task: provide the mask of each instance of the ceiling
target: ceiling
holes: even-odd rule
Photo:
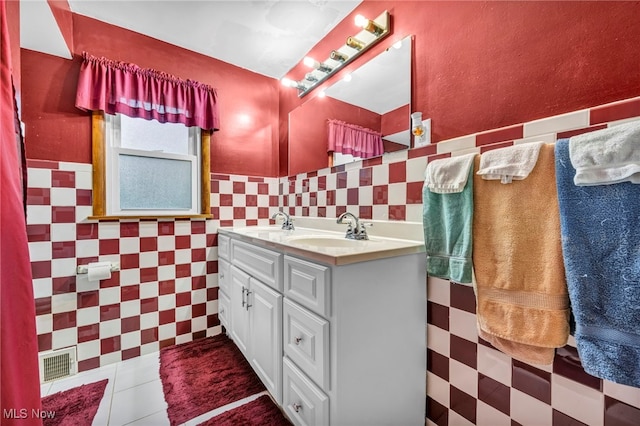
[[[145,0],[129,1],[67,0],[72,12],[131,30],[232,64],[274,78],[281,78],[303,58],[307,52],[352,11],[362,0],[222,0],[195,1]],[[21,4],[21,47],[67,58],[71,57],[53,17],[46,0],[22,0]]]

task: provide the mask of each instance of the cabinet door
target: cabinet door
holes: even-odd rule
[[[229,260],[231,259],[230,254],[230,239],[228,236],[219,234],[218,237],[218,255],[219,257],[224,259]]]
[[[224,292],[228,295],[230,294],[229,284],[230,278],[230,263],[220,258],[218,261],[219,268],[218,273],[218,283],[220,290]]]
[[[246,358],[249,359],[248,347],[249,341],[249,311],[247,308],[247,295],[250,285],[250,276],[233,265],[231,268],[230,292],[231,306],[231,336],[234,341]]]
[[[221,325],[225,327],[227,335],[231,332],[230,310],[231,304],[230,300],[226,293],[221,291],[218,295],[218,314]]]
[[[251,287],[249,299],[250,306],[249,310],[250,316],[250,363],[276,401],[280,405],[282,398],[282,295],[255,279],[251,278]]]

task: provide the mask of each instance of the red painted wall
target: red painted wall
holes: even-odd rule
[[[21,67],[20,54],[20,13],[19,2],[15,1],[5,1],[7,23],[11,50],[12,76],[14,84],[18,93],[18,99],[20,98],[21,86],[21,80],[20,71]]]
[[[47,0],[49,6],[52,12],[62,35],[69,50],[69,51],[73,52],[73,15],[67,0]]]
[[[413,111],[423,111],[423,118],[432,118],[432,140],[436,142],[455,137],[563,113],[640,95],[640,64],[637,51],[640,44],[640,1],[609,2],[557,1],[489,1],[485,2],[431,1],[390,1],[364,0],[360,6],[309,52],[310,56],[325,58],[329,51],[343,44],[346,36],[357,32],[352,20],[357,13],[373,18],[386,9],[391,13],[392,34],[348,66],[356,67],[406,35],[414,34],[412,101]],[[300,104],[294,90],[282,87],[280,91],[280,174],[287,175],[286,159],[288,150],[287,113]],[[306,72],[301,63],[288,73],[289,78],[298,79]],[[327,80],[324,84],[331,84],[339,75]]]
[[[193,79],[216,87],[220,101],[221,130],[214,134],[211,149],[211,168],[213,172],[263,176],[276,176],[278,172],[278,82],[273,79],[124,29],[82,16],[73,14],[73,53],[76,58],[72,61],[23,49],[22,62],[24,117],[27,126],[26,137],[28,158],[91,163],[91,142],[90,115],[75,108],[75,94],[80,62],[79,55],[86,51],[96,56],[104,56],[114,60],[134,63],[145,68],[153,68],[186,79]]]
[[[22,49],[23,109],[23,120],[26,126],[25,141],[27,158],[32,159],[52,160],[87,163],[91,163],[91,121],[89,115],[75,108],[75,96],[80,60],[70,60],[25,49]]]
[[[327,146],[328,137],[327,128],[327,117],[379,131],[381,123],[381,116],[368,110],[328,97],[321,98],[315,97],[291,112],[290,131],[293,138],[300,143],[291,146],[291,161],[289,170],[291,175],[321,168],[328,167]]]
[[[410,123],[410,106],[408,104],[388,112],[382,115],[381,120],[381,131],[383,135],[392,134],[409,129]]]
[[[433,138],[435,142],[484,130],[497,128],[640,95],[640,71],[637,59],[637,48],[640,44],[640,2],[570,2],[564,1],[516,2],[365,1],[309,52],[311,56],[325,57],[330,50],[343,44],[345,37],[356,32],[352,17],[357,13],[372,17],[387,9],[392,15],[392,32],[388,37],[342,71],[358,66],[408,34],[414,34],[412,101],[413,111],[422,111],[425,118],[432,118]],[[199,80],[217,87],[221,100],[222,130],[214,135],[212,146],[212,170],[216,172],[266,176],[289,175],[288,113],[313,95],[298,100],[296,90],[281,87],[276,80],[113,26],[73,14],[73,51],[78,56],[84,49],[93,54],[162,70],[180,77]],[[27,152],[30,158],[69,161],[90,162],[90,128],[88,115],[75,110],[73,100],[79,63],[21,50],[23,117],[27,125]],[[288,74],[298,79],[306,70],[301,63]],[[305,149],[292,150],[292,157],[312,155]],[[324,83],[329,85],[344,72],[340,72]]]

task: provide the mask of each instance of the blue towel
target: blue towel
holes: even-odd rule
[[[570,299],[576,324],[575,335],[579,355],[584,369],[589,374],[622,384],[640,387],[640,186],[627,182],[609,185],[589,186],[575,186],[573,181],[576,171],[570,162],[568,138],[556,143],[556,175],[561,221],[562,247]]]

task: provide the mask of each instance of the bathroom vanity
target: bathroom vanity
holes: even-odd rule
[[[423,425],[425,420],[426,343],[425,338],[426,310],[426,280],[424,246],[422,241],[374,236],[365,241],[345,240],[344,231],[304,228],[289,231],[273,226],[219,230],[218,248],[219,262],[219,316],[221,323],[243,353],[274,398],[296,425]]]

